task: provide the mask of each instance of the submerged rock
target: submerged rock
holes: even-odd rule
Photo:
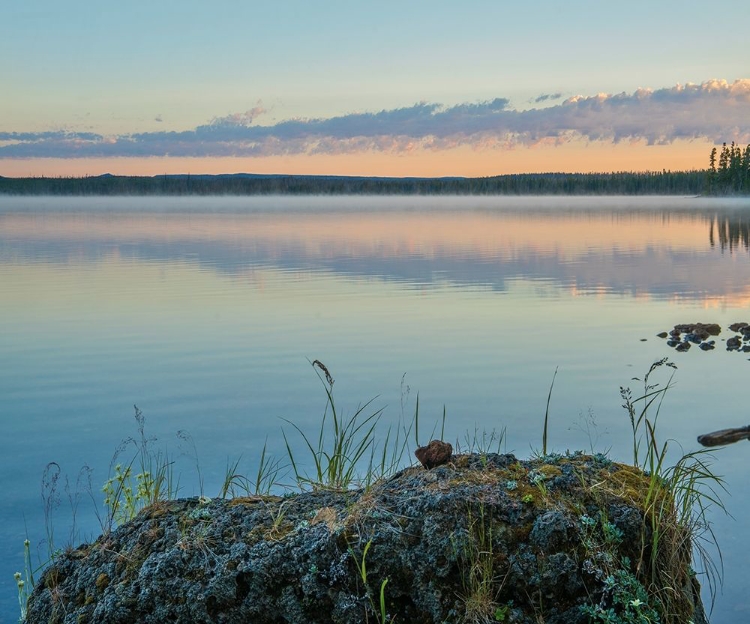
[[[726,342],[726,348],[728,351],[735,350],[739,350],[741,347],[741,340],[739,336],[735,336],[730,338]]]
[[[708,338],[712,336],[718,336],[721,332],[721,326],[714,323],[707,324],[701,323],[691,323],[687,324],[677,324],[668,332],[661,332],[656,335],[666,339],[667,346],[674,348],[678,351],[684,352],[690,349],[691,344],[697,344],[703,352],[715,349],[715,341]],[[737,333],[726,340],[726,350],[750,353],[750,324],[743,322],[729,324],[729,330]]]
[[[584,608],[620,611],[627,605],[612,578],[632,577],[644,587],[666,587],[666,580],[650,577],[652,566],[640,557],[651,557],[651,525],[645,511],[650,480],[635,468],[613,463],[602,456],[570,455],[520,462],[511,454],[454,455],[451,463],[428,470],[412,466],[367,488],[348,492],[320,490],[284,497],[254,496],[225,500],[185,499],[154,504],[119,528],[59,556],[40,578],[29,602],[27,623],[56,622],[70,624],[82,622],[135,623],[179,622],[349,624],[379,620],[382,595],[388,620],[413,624],[495,620],[498,613],[513,623],[582,624],[590,620]],[[683,532],[660,537],[659,561],[682,562],[672,567],[670,581],[677,611],[698,624],[706,623],[695,576],[690,569],[691,544]],[[639,610],[654,607],[639,601]]]

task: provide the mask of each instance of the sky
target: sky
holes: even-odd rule
[[[481,176],[523,172],[691,169],[706,167],[711,146],[727,142],[750,143],[750,4],[747,0],[594,2],[590,1],[379,1],[277,0],[273,3],[244,0],[133,0],[116,4],[79,0],[7,0],[0,4],[0,175],[154,175],[168,173],[269,173],[398,176]]]

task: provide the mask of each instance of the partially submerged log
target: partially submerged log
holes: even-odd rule
[[[27,624],[97,622],[116,624],[174,622],[345,624],[380,621],[416,624],[503,621],[519,624],[581,624],[591,621],[591,609],[631,617],[657,605],[645,588],[668,587],[674,601],[669,610],[682,616],[659,621],[706,623],[697,582],[690,567],[691,543],[681,532],[678,540],[660,535],[672,525],[660,526],[658,561],[671,562],[671,580],[650,577],[652,536],[646,495],[654,483],[636,468],[613,463],[605,457],[577,454],[519,461],[511,454],[454,455],[450,463],[431,469],[410,467],[365,489],[344,492],[321,489],[284,497],[258,496],[230,499],[187,499],[158,503],[141,511],[136,518],[94,541],[63,553],[42,575],[29,601]],[[620,595],[622,574],[644,589],[644,594]]]
[[[698,436],[697,441],[704,446],[712,447],[734,443],[743,440],[750,440],[750,426],[724,429]]]

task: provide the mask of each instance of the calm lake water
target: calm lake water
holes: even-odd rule
[[[76,517],[76,542],[97,536],[100,526],[84,492],[74,515],[79,469],[88,465],[96,492],[105,481],[114,451],[123,439],[137,434],[133,404],[144,412],[147,434],[174,455],[184,495],[218,493],[227,462],[240,458],[240,470],[254,472],[265,439],[272,454],[284,458],[283,427],[301,455],[301,440],[284,418],[315,435],[326,399],[309,361],[319,359],[331,369],[338,405],[348,413],[375,396],[373,407],[385,407],[380,430],[412,413],[419,392],[422,443],[446,410],[446,438],[463,444],[466,432],[508,430],[502,449],[526,457],[540,446],[549,383],[556,369],[549,434],[551,450],[608,450],[616,460],[630,461],[630,425],[618,392],[665,355],[679,366],[659,420],[659,434],[687,452],[697,448],[696,436],[715,429],[750,424],[745,397],[750,370],[747,354],[728,353],[720,341],[734,334],[724,329],[715,351],[676,353],[654,335],[678,323],[750,321],[750,200],[679,198],[0,198],[0,465],[0,622],[18,620],[14,571],[22,569],[23,541],[28,533],[34,552],[46,552],[41,477],[47,463],[58,462],[71,490],[51,512],[58,546],[70,542],[71,518]],[[750,542],[744,537],[750,505],[747,489],[749,446],[745,441],[716,453],[715,468],[727,481],[726,507],[735,518],[712,514],[723,555],[726,578],[711,619],[716,624],[750,621]]]

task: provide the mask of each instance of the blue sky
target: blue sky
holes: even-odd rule
[[[750,141],[750,55],[746,33],[750,31],[750,3],[737,1],[697,2],[442,2],[207,2],[162,0],[110,4],[84,1],[55,2],[11,0],[0,5],[0,172],[67,170],[71,161],[82,161],[95,172],[116,168],[163,171],[170,162],[184,170],[186,163],[221,170],[254,170],[285,166],[299,172],[412,174],[419,156],[442,171],[472,168],[468,162],[493,160],[499,173],[508,168],[506,155],[530,167],[536,162],[562,171],[588,147],[589,156],[627,162],[636,148],[671,158],[721,140]],[[427,105],[433,117],[428,128],[367,126],[417,109]],[[486,107],[499,100],[506,104],[476,130],[476,115],[456,116],[468,106]],[[677,85],[700,84],[689,105],[667,102]],[[590,119],[598,94],[620,95],[620,101],[606,100],[609,114]],[[200,150],[164,138],[173,133],[191,133]],[[616,106],[627,111],[628,129],[612,127]],[[223,124],[223,140],[194,133]],[[308,123],[302,135],[289,136],[290,123]],[[674,133],[663,122],[673,116],[681,127]],[[576,98],[576,120],[570,124],[570,98]],[[531,118],[541,123],[542,131],[528,133]],[[338,153],[354,171],[326,170],[343,164]],[[453,110],[454,132],[442,129]],[[584,123],[581,101],[589,103]],[[648,92],[649,106],[637,106]],[[61,142],[61,134],[80,133]],[[729,90],[715,87],[725,80]]]

